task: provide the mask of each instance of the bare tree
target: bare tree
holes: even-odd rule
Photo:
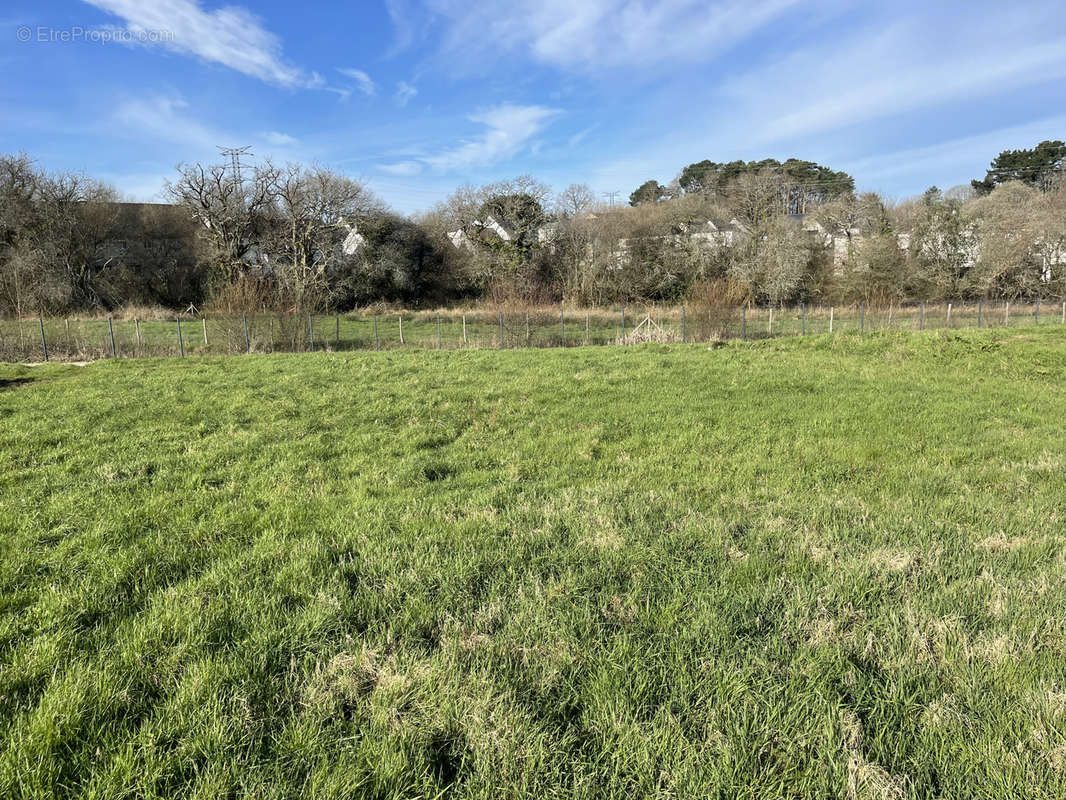
[[[556,215],[562,219],[570,219],[580,216],[590,210],[596,202],[596,196],[592,189],[585,184],[571,184],[558,195],[556,202]]]
[[[273,212],[263,246],[272,263],[272,272],[282,299],[294,309],[305,310],[327,306],[336,283],[332,279],[338,263],[357,254],[361,242],[357,224],[372,211],[383,209],[382,204],[363,184],[322,167],[304,168],[298,165],[288,165],[275,176]]]
[[[224,165],[179,165],[179,176],[176,181],[167,184],[166,192],[172,202],[185,208],[202,226],[201,233],[211,245],[215,266],[224,281],[232,281],[236,276],[246,272],[257,259],[258,243],[272,211],[279,171],[268,161],[252,169],[250,178],[235,175]]]

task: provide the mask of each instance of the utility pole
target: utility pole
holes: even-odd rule
[[[614,207],[615,203],[615,198],[621,193],[617,191],[604,192],[602,193],[609,201],[610,206]]]

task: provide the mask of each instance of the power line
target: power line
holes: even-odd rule
[[[616,190],[615,191],[605,192],[601,193],[608,198],[610,206],[614,207],[615,203],[615,198],[621,193]]]

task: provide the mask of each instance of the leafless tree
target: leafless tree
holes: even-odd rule
[[[592,189],[585,184],[571,184],[558,195],[556,202],[556,215],[561,219],[571,219],[582,215],[590,210],[596,202],[596,196]]]

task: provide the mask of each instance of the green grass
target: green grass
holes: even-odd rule
[[[697,342],[733,338],[759,339],[807,334],[871,332],[885,330],[923,330],[1066,325],[1066,301],[1046,300],[1042,305],[1019,303],[954,304],[949,312],[947,303],[888,307],[828,306],[761,308],[647,307],[581,309],[555,306],[502,311],[503,331],[500,311],[480,309],[310,315],[276,314],[182,318],[181,341],[175,316],[160,309],[141,309],[156,318],[137,320],[128,314],[110,321],[105,317],[0,320],[0,361],[38,361],[43,359],[42,326],[50,360],[86,360],[110,357],[162,357],[256,353],[326,351],[338,352],[365,349],[479,349],[503,347],[507,349],[656,342]]]
[[[822,336],[747,343],[506,351],[406,351],[97,362],[88,366],[0,367],[0,798],[168,798],[647,797],[1061,798],[1066,795],[1066,336],[1058,325],[1009,330]]]

